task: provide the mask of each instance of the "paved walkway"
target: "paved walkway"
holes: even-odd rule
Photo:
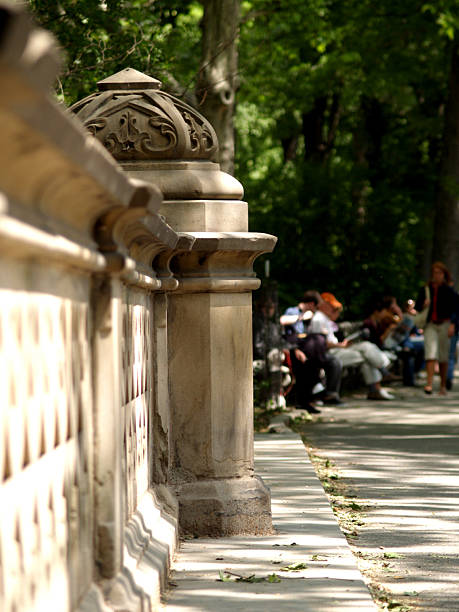
[[[398,399],[393,402],[370,402],[357,396],[344,408],[325,408],[320,416],[305,426],[303,435],[319,454],[332,460],[341,476],[352,485],[358,503],[368,507],[356,544],[365,558],[381,560],[372,578],[394,594],[394,598],[412,606],[406,609],[433,612],[459,612],[459,393],[451,393],[447,399],[424,395],[421,389],[410,390],[394,389]],[[273,519],[277,534],[267,537],[242,537],[190,540],[182,544],[172,579],[177,586],[172,589],[165,608],[170,612],[240,611],[283,610],[314,612],[376,610],[348,545],[340,530],[299,436],[289,431],[257,435],[255,445],[256,471],[271,488]],[[281,582],[218,582],[220,571],[247,577],[265,578],[276,573]],[[307,566],[298,572],[281,569],[300,563]]]
[[[176,562],[172,580],[177,586],[171,590],[166,607],[168,612],[241,611],[254,612],[272,610],[278,612],[289,611],[320,612],[343,611],[354,612],[375,611],[376,608],[357,568],[356,561],[338,526],[322,487],[318,480],[299,436],[288,431],[281,434],[257,434],[255,445],[256,471],[271,489],[273,521],[277,534],[265,537],[239,537],[189,540],[183,543]],[[235,574],[245,577],[267,578],[274,573],[280,578],[280,582],[218,582],[219,571],[232,573],[226,575],[235,581]],[[281,569],[304,564],[304,570],[290,571]]]
[[[400,602],[408,601],[414,610],[434,612],[459,612],[459,392],[452,392],[446,399],[436,395],[426,396],[421,389],[394,389],[399,401],[384,403],[355,399],[345,408],[324,410],[320,419],[304,428],[305,438],[318,449],[318,454],[331,459],[344,479],[352,484],[359,504],[368,505],[357,541],[358,548],[368,560],[385,558],[386,563],[373,575],[376,581],[395,595]]]

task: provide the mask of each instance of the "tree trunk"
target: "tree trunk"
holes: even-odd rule
[[[197,94],[200,112],[210,121],[216,131],[219,142],[219,161],[223,170],[231,174],[234,170],[234,124],[235,96],[239,81],[237,73],[238,67],[237,40],[239,33],[240,9],[240,0],[201,0],[204,7],[204,14],[202,24],[202,56],[200,72],[197,87]]]
[[[443,149],[435,207],[435,215],[433,259],[442,261],[447,265],[451,272],[456,285],[459,279],[459,103],[459,43],[454,43],[452,50],[452,54],[449,84],[449,97],[445,111],[445,121],[443,143]]]
[[[313,108],[307,113],[303,113],[302,118],[303,123],[302,128],[305,146],[305,159],[309,160],[322,164],[326,163],[333,148],[335,139],[339,124],[341,113],[341,108],[339,95],[335,93],[329,96],[320,97],[315,100]]]
[[[327,106],[327,97],[320,97],[315,100],[313,108],[307,113],[303,113],[302,118],[302,122],[305,151],[305,159],[321,163],[322,161],[325,148],[324,141],[324,130],[325,114]]]

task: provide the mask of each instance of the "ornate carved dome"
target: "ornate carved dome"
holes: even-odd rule
[[[97,83],[99,91],[74,104],[71,109],[83,122],[88,129],[119,162],[157,160],[216,160],[218,145],[216,133],[210,123],[194,109],[180,100],[160,90],[161,82],[131,68],[127,68]]]

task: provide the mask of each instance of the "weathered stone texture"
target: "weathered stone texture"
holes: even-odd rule
[[[52,101],[47,90],[55,75],[57,55],[50,36],[32,27],[19,8],[6,7],[7,24],[0,34],[0,198],[0,528],[0,608],[6,612],[54,610],[156,610],[177,541],[178,529],[198,534],[267,533],[271,529],[269,491],[253,473],[251,317],[251,291],[259,285],[251,267],[256,256],[274,248],[275,237],[247,232],[247,205],[241,201],[242,187],[213,161],[218,144],[211,125],[193,109],[159,91],[159,82],[130,69],[100,82],[100,92],[74,106],[87,128]]]

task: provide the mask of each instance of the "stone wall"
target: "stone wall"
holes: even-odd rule
[[[3,612],[58,610],[156,610],[181,529],[198,534],[264,533],[270,529],[269,493],[253,473],[253,444],[251,428],[251,291],[259,285],[251,270],[254,257],[273,248],[274,237],[248,233],[237,212],[235,228],[218,220],[206,193],[194,208],[183,196],[178,175],[144,174],[133,167],[122,169],[106,148],[73,115],[53,101],[49,89],[60,62],[50,35],[33,27],[22,10],[4,2],[0,4],[4,25],[0,35],[0,396],[0,607]],[[229,199],[219,193],[226,220],[233,218]],[[197,210],[211,220],[211,228],[200,225]],[[246,205],[239,201],[232,207],[246,212]],[[176,208],[167,194],[175,188]]]

